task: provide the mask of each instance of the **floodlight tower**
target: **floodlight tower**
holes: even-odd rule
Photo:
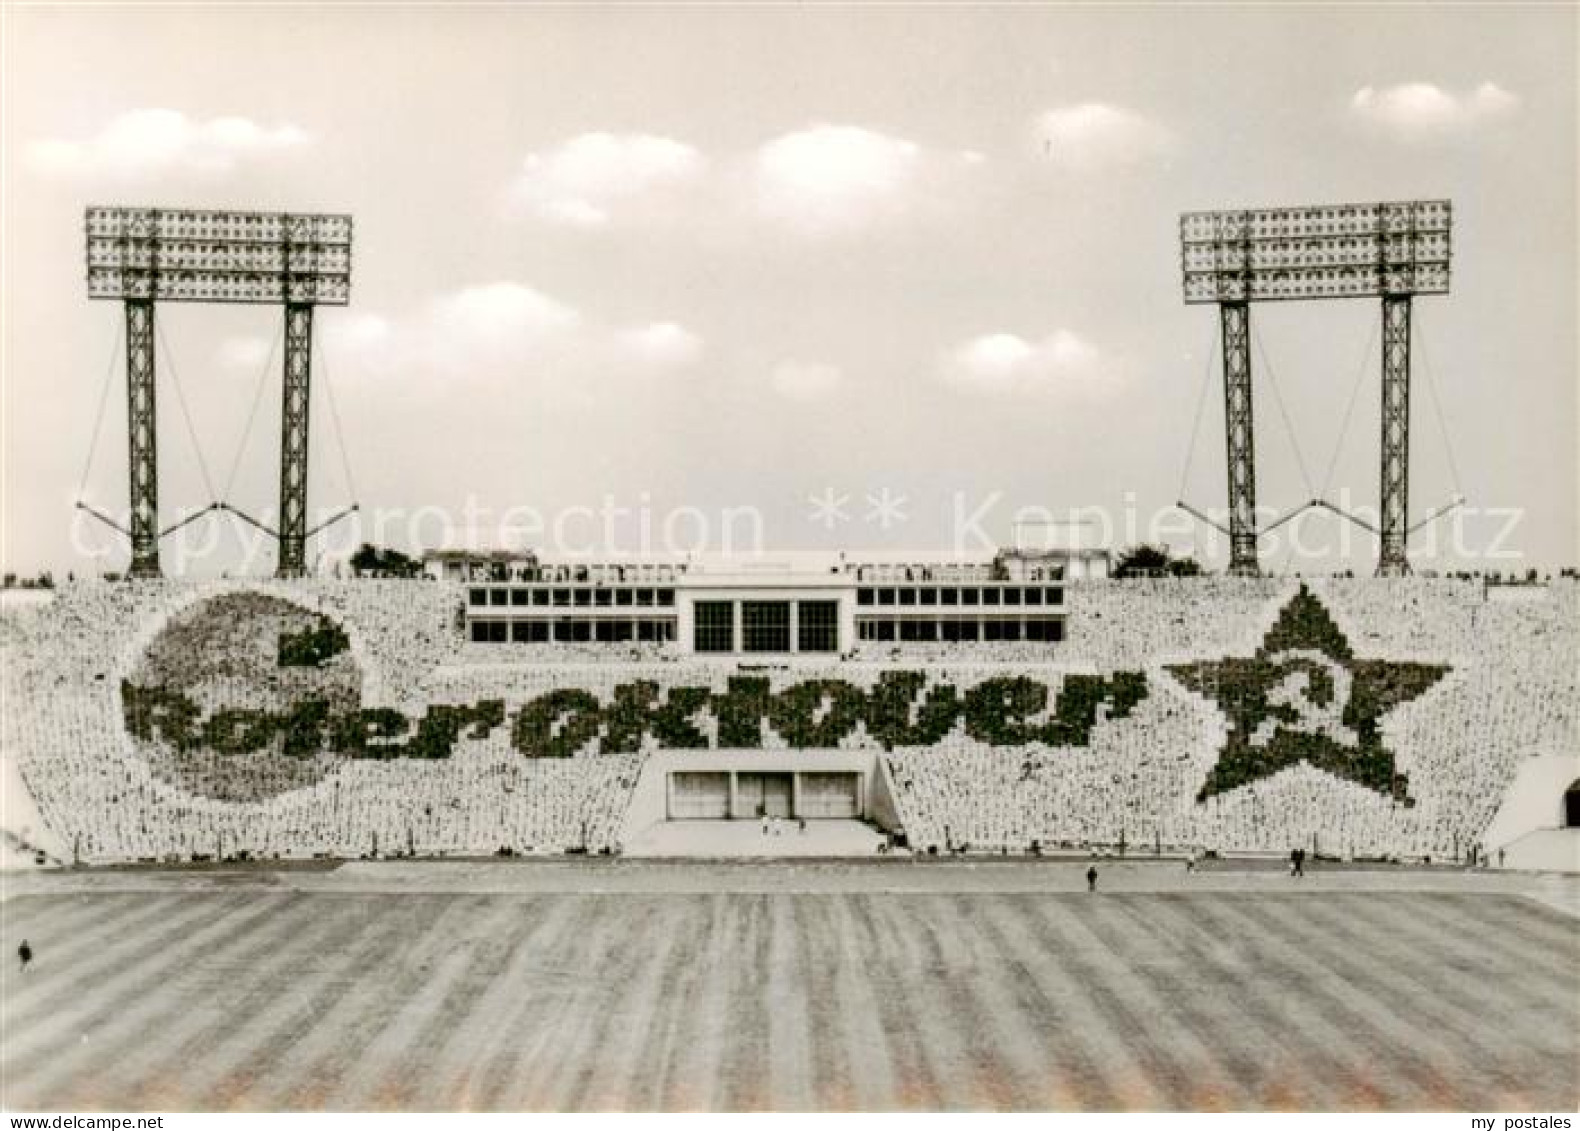
[[[1446,200],[1187,213],[1180,222],[1185,303],[1216,303],[1220,306],[1228,454],[1230,573],[1258,574],[1250,361],[1250,304],[1261,301],[1381,296],[1382,303],[1382,407],[1380,524],[1372,529],[1379,537],[1378,575],[1407,574],[1409,403],[1411,305],[1414,295],[1447,294],[1450,284],[1451,206]]]
[[[275,304],[286,308],[279,530],[272,530],[220,501],[216,503],[278,538],[277,575],[290,578],[305,573],[309,433],[308,428],[313,307],[320,304],[344,305],[349,302],[352,222],[348,215],[200,211],[92,206],[86,213],[88,297],[123,300],[126,320],[129,423],[131,576],[159,576],[158,542],[167,531],[158,530],[155,392],[155,301]]]

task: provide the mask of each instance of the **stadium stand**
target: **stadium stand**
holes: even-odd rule
[[[618,851],[623,818],[646,755],[677,742],[728,748],[741,737],[717,703],[743,675],[767,680],[770,695],[813,682],[854,711],[842,726],[818,726],[820,706],[788,740],[769,717],[747,717],[751,747],[832,746],[880,751],[902,828],[915,849],[997,852],[1096,846],[1115,851],[1284,852],[1297,843],[1333,856],[1457,860],[1477,847],[1524,755],[1580,747],[1580,584],[1564,579],[1509,601],[1468,580],[1200,579],[1071,583],[1066,640],[1055,643],[861,645],[845,655],[786,664],[682,655],[670,644],[475,646],[462,633],[463,584],[390,581],[71,583],[49,601],[4,610],[3,740],[57,845],[80,861]],[[918,703],[943,688],[961,704],[935,733],[877,728],[861,706],[897,671],[922,673]],[[332,721],[385,710],[412,722],[403,747],[384,747],[363,732],[354,752],[295,712],[319,700]],[[973,716],[972,689],[1020,682],[1048,689],[1011,739],[995,739],[1005,719]],[[642,712],[682,687],[707,688],[715,706],[653,727]],[[560,696],[567,710],[541,718],[543,744],[525,755],[516,735],[527,706]],[[178,742],[161,689],[184,694],[210,729]],[[291,752],[291,727],[307,725],[315,743]],[[1257,730],[1235,720],[1250,704],[1264,715]],[[1126,672],[1138,682],[1122,695],[1106,683]],[[626,699],[649,683],[648,708]],[[255,742],[246,725],[266,721]]]

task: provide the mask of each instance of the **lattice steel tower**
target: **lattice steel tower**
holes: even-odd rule
[[[159,531],[155,395],[155,303],[161,301],[240,303],[283,305],[285,316],[279,526],[275,531],[221,501],[216,503],[278,538],[277,575],[288,578],[304,574],[307,537],[309,425],[313,312],[316,305],[349,303],[352,220],[342,215],[92,207],[86,213],[88,297],[124,301],[126,322],[129,446],[131,577],[159,576]]]
[[[1256,575],[1258,571],[1249,309],[1255,301],[1382,297],[1382,403],[1380,501],[1378,574],[1395,575],[1409,572],[1405,543],[1409,532],[1408,483],[1411,305],[1414,295],[1447,294],[1450,280],[1451,204],[1444,200],[1187,213],[1180,222],[1185,303],[1217,303],[1220,309],[1224,379],[1231,574]]]

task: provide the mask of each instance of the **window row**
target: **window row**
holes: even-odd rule
[[[1056,642],[1064,639],[1064,624],[1060,618],[1029,618],[1024,620],[952,618],[948,619],[863,617],[858,619],[858,636],[862,641],[942,642],[1016,642],[1021,641]]]
[[[675,603],[675,590],[671,588],[618,588],[596,587],[562,588],[490,588],[476,587],[469,590],[468,603],[473,607],[531,606],[536,607],[673,607]]]
[[[471,622],[470,637],[474,643],[617,643],[634,641],[653,642],[673,641],[675,637],[675,623],[672,619],[620,618],[574,618],[566,617],[553,620],[479,620]]]
[[[944,587],[893,587],[885,586],[858,588],[858,604],[865,606],[1057,606],[1063,602],[1063,587],[1022,587],[1018,586]]]
[[[732,652],[736,650],[737,604],[740,618],[740,650],[746,652],[786,653],[791,651],[793,618],[795,652],[836,652],[838,648],[838,603],[834,601],[798,601],[792,619],[792,601],[699,601],[694,604],[693,650],[699,652]]]

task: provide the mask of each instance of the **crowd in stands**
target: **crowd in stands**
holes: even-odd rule
[[[924,850],[1017,851],[1073,846],[1286,852],[1294,844],[1339,856],[1445,859],[1466,854],[1489,823],[1522,758],[1576,749],[1580,721],[1580,584],[1564,578],[1523,601],[1489,600],[1482,585],[1448,579],[1314,580],[1307,583],[1359,658],[1446,665],[1448,673],[1427,692],[1383,717],[1383,740],[1409,781],[1409,802],[1302,764],[1197,801],[1227,737],[1223,712],[1167,673],[1167,664],[1254,654],[1299,585],[1294,580],[1214,578],[1072,583],[1068,599],[1068,640],[1054,645],[890,645],[823,662],[822,674],[868,689],[891,667],[926,671],[929,682],[969,686],[991,674],[1026,674],[1056,690],[1068,672],[1145,671],[1148,694],[1119,721],[1100,716],[1083,746],[984,746],[960,721],[934,745],[886,750],[881,759],[910,844]],[[127,735],[120,683],[136,675],[196,686],[210,708],[257,684],[270,652],[245,634],[209,640],[238,667],[215,662],[181,634],[195,602],[244,589],[289,603],[280,627],[295,633],[325,617],[346,628],[347,653],[309,671],[274,671],[280,701],[328,678],[335,694],[419,716],[428,703],[524,702],[558,687],[580,687],[606,702],[621,683],[722,687],[731,672],[749,665],[684,659],[657,649],[598,646],[574,657],[556,645],[550,662],[512,662],[491,648],[481,663],[458,629],[459,587],[357,581],[290,583],[79,582],[60,588],[51,602],[7,608],[1,616],[0,735],[48,825],[71,854],[86,861],[211,857],[618,850],[624,813],[646,750],[599,753],[596,743],[566,759],[526,759],[512,748],[507,727],[460,743],[446,760],[347,760],[328,754],[282,771],[278,758],[258,757],[256,777],[215,797],[214,782],[172,774],[157,751]],[[804,663],[791,673],[768,666],[776,685],[810,678]],[[859,725],[839,745],[876,746]],[[696,724],[714,740],[717,723],[703,711]]]
[[[1287,579],[1201,579],[1092,584],[1071,587],[1069,664],[1147,665],[1152,693],[1120,726],[1098,726],[1089,747],[1025,753],[955,743],[889,752],[884,759],[910,841],[925,850],[1021,851],[1066,846],[1170,850],[1269,851],[1298,844],[1338,857],[1467,859],[1501,803],[1504,791],[1524,757],[1580,749],[1580,586],[1561,581],[1539,600],[1517,603],[1488,601],[1480,584],[1449,580],[1321,580],[1308,583],[1358,658],[1445,665],[1450,671],[1429,693],[1396,707],[1382,718],[1384,744],[1409,782],[1408,801],[1299,764],[1240,788],[1196,800],[1226,741],[1226,721],[1217,709],[1157,668],[1182,657],[1205,659],[1253,655],[1298,586]]]

